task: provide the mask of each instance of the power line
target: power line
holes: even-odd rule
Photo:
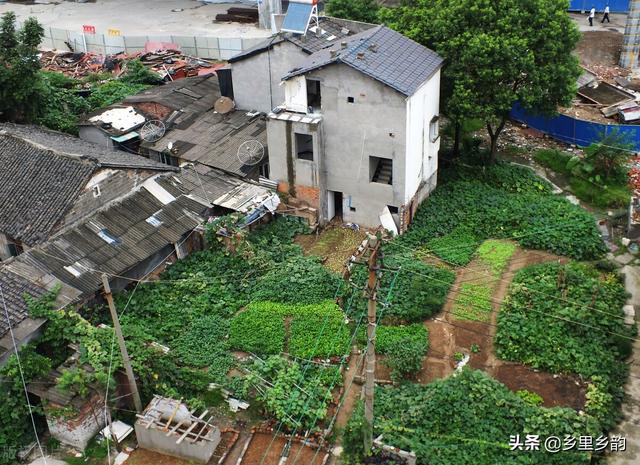
[[[39,439],[32,408],[29,398],[27,386],[26,384],[19,353],[12,325],[9,315],[2,286],[0,283],[0,295],[2,299],[4,311],[6,318],[15,354],[19,372],[24,391],[28,409],[31,420],[35,438],[40,452],[45,465],[47,465],[47,461],[43,451],[41,443]]]

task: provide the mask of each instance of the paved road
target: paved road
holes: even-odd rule
[[[268,37],[271,31],[260,29],[252,24],[226,23],[213,23],[216,14],[225,12],[230,6],[243,6],[238,4],[205,4],[196,0],[98,0],[94,3],[79,3],[64,1],[57,4],[35,4],[31,5],[7,3],[0,3],[0,14],[13,10],[21,21],[32,15],[46,26],[81,32],[84,24],[94,25],[97,33],[105,33],[111,28],[120,30],[122,35],[134,36],[139,35],[168,35],[226,37]]]

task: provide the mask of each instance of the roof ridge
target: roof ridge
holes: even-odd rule
[[[32,146],[37,149],[49,152],[55,155],[69,159],[77,160],[81,162],[89,162],[93,164],[96,169],[101,166],[97,158],[82,154],[78,154],[69,152],[65,152],[46,146],[28,138],[27,136],[17,134],[9,132],[4,129],[0,129],[0,136],[8,137],[17,140],[21,141]],[[48,131],[54,133],[58,133],[57,131]],[[63,133],[59,133],[59,134],[63,135]]]

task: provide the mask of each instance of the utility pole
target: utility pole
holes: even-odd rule
[[[367,291],[368,301],[367,312],[368,318],[365,384],[364,388],[365,404],[364,412],[365,416],[364,441],[365,452],[371,450],[373,443],[374,401],[374,392],[376,360],[375,351],[376,323],[378,276],[378,255],[381,240],[377,236],[369,235],[367,248],[371,251],[368,261],[368,278]]]
[[[130,358],[127,351],[125,342],[114,303],[106,273],[102,275],[102,280],[105,296],[107,300],[113,322],[115,333],[119,344],[122,357],[130,388],[133,398],[136,410],[139,414],[142,410],[142,405],[141,401],[135,380]]]

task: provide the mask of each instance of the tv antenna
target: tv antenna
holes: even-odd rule
[[[155,142],[162,138],[166,131],[165,125],[162,121],[158,120],[150,120],[145,123],[139,131],[141,139],[147,142]]]
[[[250,165],[250,166],[258,164],[262,160],[264,156],[264,146],[260,141],[256,140],[249,140],[242,143],[238,148],[237,153],[237,157],[240,162],[244,165]]]

